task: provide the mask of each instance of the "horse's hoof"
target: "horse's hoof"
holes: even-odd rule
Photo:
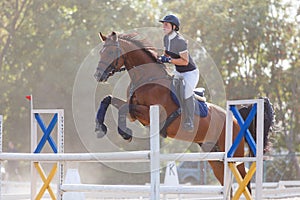
[[[97,138],[103,138],[107,133],[107,129],[106,125],[102,124],[96,124],[95,132],[97,136]]]
[[[118,127],[118,131],[120,135],[121,135],[123,139],[128,141],[131,142],[132,140],[132,130],[128,128],[127,128],[124,130]]]

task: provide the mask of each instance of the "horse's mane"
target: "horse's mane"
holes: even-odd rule
[[[119,35],[118,39],[124,40],[128,42],[132,43],[140,49],[144,51],[149,57],[153,59],[154,62],[157,62],[157,52],[155,47],[146,39],[145,38],[141,39],[139,34],[137,33],[132,33],[128,34],[123,34]]]

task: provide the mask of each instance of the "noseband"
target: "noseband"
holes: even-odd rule
[[[114,46],[118,47],[116,52],[114,52],[116,56],[116,61],[111,63],[108,63],[101,60],[99,61],[97,69],[99,70],[99,67],[101,63],[105,65],[106,66],[108,66],[103,73],[102,76],[104,75],[106,76],[110,76],[116,72],[121,72],[126,70],[126,68],[121,68],[117,70],[115,69],[117,68],[120,57],[121,55],[124,61],[124,66],[125,64],[125,57],[123,53],[122,55],[122,50],[119,44],[119,42],[114,43],[116,44],[107,44],[103,45],[103,47]]]

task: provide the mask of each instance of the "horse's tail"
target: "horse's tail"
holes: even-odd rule
[[[264,128],[263,133],[264,131],[263,139],[263,143],[264,153],[267,151],[270,146],[269,139],[269,132],[271,132],[274,124],[274,110],[272,105],[267,97],[262,97],[260,98],[264,99]],[[239,110],[241,114],[244,119],[244,121],[247,117],[252,108],[252,105],[248,107],[244,107]],[[256,120],[253,120],[253,121],[249,127],[249,129],[253,138],[256,140]]]

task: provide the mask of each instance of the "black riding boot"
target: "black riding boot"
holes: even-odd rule
[[[187,131],[192,132],[194,131],[194,112],[195,108],[194,101],[194,96],[192,96],[186,99],[185,100],[183,104],[183,108],[184,122],[183,128]]]

